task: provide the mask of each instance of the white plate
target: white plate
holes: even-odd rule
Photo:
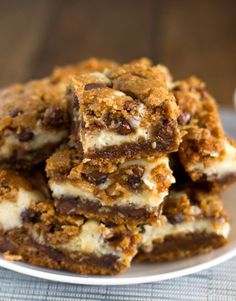
[[[7,261],[0,255],[0,266],[24,274],[44,279],[68,283],[92,285],[123,285],[154,282],[179,277],[200,271],[212,267],[229,259],[236,255],[236,202],[235,198],[236,192],[236,184],[224,194],[225,206],[230,216],[232,228],[230,236],[230,240],[229,244],[208,254],[202,255],[187,259],[174,262],[154,264],[135,264],[124,274],[117,276],[83,276],[72,273],[60,271],[51,270],[44,268],[35,267],[27,264]],[[222,111],[222,118],[227,132],[236,138],[236,118],[235,114],[227,111]]]

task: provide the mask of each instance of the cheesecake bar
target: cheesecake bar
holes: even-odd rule
[[[168,89],[164,72],[159,66],[150,67],[147,60],[141,60],[115,68],[108,69],[104,72],[92,72],[76,78],[71,83],[67,97],[71,104],[72,109],[73,139],[79,150],[83,150],[85,158],[90,158],[99,162],[104,161],[111,161],[121,162],[125,160],[152,155],[164,154],[177,151],[180,141],[180,133],[177,121],[179,115],[179,111],[174,96]]]
[[[208,181],[214,183],[218,187],[236,180],[236,143],[225,135],[218,112],[216,103],[212,96],[207,92],[204,83],[194,77],[192,77],[184,81],[180,81],[172,84],[172,89],[181,112],[179,121],[186,133],[181,144],[178,152],[181,162],[193,181]]]
[[[142,226],[141,230],[142,234],[142,238],[137,259],[141,261],[153,261],[153,262],[174,260],[188,257],[208,252],[226,244],[230,229],[228,218],[223,208],[223,204],[218,195],[209,194],[196,189],[187,189],[182,191],[172,191],[168,196],[165,201],[162,214],[156,224]]]
[[[56,269],[67,270],[84,274],[116,274],[121,272],[128,268],[133,257],[137,251],[137,244],[139,241],[138,229],[130,226],[124,225],[105,224],[94,219],[87,219],[82,216],[61,214],[56,211],[53,202],[49,199],[39,190],[31,185],[29,178],[20,176],[16,172],[5,170],[0,170],[0,250],[6,259],[26,262],[35,265]]]
[[[113,222],[118,224],[125,223],[136,224],[147,223],[155,221],[159,213],[164,198],[168,193],[169,188],[174,181],[169,164],[168,157],[164,155],[139,159],[129,160],[123,163],[115,164],[108,162],[101,165],[96,164],[96,161],[80,158],[78,151],[74,147],[64,146],[57,151],[47,160],[46,171],[49,178],[49,183],[55,203],[58,212],[65,214],[75,213],[84,215],[87,217],[95,217],[100,220]]]
[[[51,76],[43,79],[31,81],[25,84],[15,84],[7,87],[0,90],[0,164],[6,166],[11,166],[15,168],[30,168],[46,159],[52,153],[56,146],[68,137],[68,131],[70,126],[68,102],[64,95],[67,88],[68,80],[72,74],[79,74],[96,70],[101,71],[108,66],[115,66],[111,61],[91,59],[83,62],[80,64],[67,66],[55,69]]]

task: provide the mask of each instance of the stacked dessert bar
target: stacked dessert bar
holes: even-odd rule
[[[156,262],[184,258],[210,251],[227,243],[230,228],[229,221],[218,193],[236,179],[236,145],[224,133],[214,99],[207,92],[203,83],[195,78],[174,82],[167,68],[160,65],[154,67],[148,59],[142,59],[123,65],[107,60],[90,59],[79,64],[56,68],[47,78],[4,88],[0,92],[0,250],[6,259],[23,261],[35,265],[87,274],[113,275],[125,271],[133,260]]]

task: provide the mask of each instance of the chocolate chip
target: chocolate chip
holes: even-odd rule
[[[76,211],[77,207],[77,200],[75,198],[69,197],[68,198],[56,199],[55,202],[55,206],[57,211],[61,214],[66,214],[68,215]]]
[[[188,194],[191,205],[198,206],[199,206],[199,201],[196,195],[197,194],[192,191],[190,191],[189,194]],[[200,182],[199,185],[201,184]]]
[[[105,183],[105,182],[107,179],[108,175],[100,172],[98,171],[94,171],[88,174],[84,174],[84,173],[82,174],[83,178],[84,178],[89,182],[95,185],[99,185]]]
[[[111,243],[118,242],[121,240],[122,236],[122,234],[121,233],[117,233],[115,234],[111,237],[106,240],[109,242],[113,242]]]
[[[139,228],[139,233],[143,234],[144,232],[145,234],[145,229],[144,225],[140,225]]]
[[[166,218],[168,219],[169,223],[170,223],[174,225],[180,223],[184,221],[184,214],[180,212],[174,215],[170,215],[166,214]]]
[[[143,175],[144,171],[145,170],[141,167],[137,167],[132,170],[133,174],[128,176],[128,180],[127,181],[129,185],[130,186],[134,189],[136,189],[140,188],[141,184],[142,184],[142,180],[141,179]]]
[[[191,115],[192,114],[188,113],[181,112],[178,118],[178,124],[183,125],[188,124],[191,119]]]
[[[142,182],[140,177],[139,177],[135,175],[131,175],[129,176],[128,177],[128,181],[127,181],[129,185],[130,186],[134,189],[138,189],[141,185]]]
[[[13,109],[12,109],[7,113],[9,113],[9,117],[10,116],[13,118],[23,113],[23,111],[19,109],[15,108]]]
[[[136,167],[132,169],[134,175],[138,177],[142,177],[144,173],[144,168],[140,166]]]
[[[65,123],[64,118],[64,113],[61,109],[54,107],[50,107],[45,111],[42,122],[43,126],[47,127],[58,128],[60,127]]]
[[[117,120],[117,123],[115,127],[116,132],[120,134],[121,135],[128,135],[133,132],[133,130],[131,126],[127,120],[123,117],[119,117]]]
[[[173,137],[174,131],[176,127],[175,121],[173,120],[164,120],[166,119],[162,120],[159,123],[156,133],[157,138],[161,140],[162,141],[167,141]]]
[[[25,210],[21,213],[21,220],[24,222],[30,222],[35,223],[39,221],[39,213],[33,209],[31,208],[29,208]]]
[[[90,116],[95,116],[95,114],[93,110],[89,109],[87,111],[86,109],[86,114]]]
[[[74,110],[79,111],[80,107],[80,104],[79,99],[77,95],[73,94],[71,100],[72,105],[73,109],[76,109]]]
[[[128,100],[126,102],[125,100],[124,107],[124,111],[125,109],[128,113],[129,112],[133,109],[135,108],[136,104],[134,101]]]
[[[104,119],[105,124],[111,129],[115,131],[121,135],[127,135],[134,131],[133,130],[131,126],[127,120],[122,116],[117,115],[115,114],[109,113]]]
[[[33,132],[29,129],[25,128],[27,129],[22,129],[20,133],[17,136],[19,141],[22,142],[26,142],[32,140],[34,136]]]
[[[171,89],[173,90],[171,91],[176,92],[181,90],[179,86],[176,86]]]
[[[106,87],[106,85],[101,83],[88,83],[90,84],[86,84],[84,88],[85,92],[86,91],[94,89],[97,89]]]

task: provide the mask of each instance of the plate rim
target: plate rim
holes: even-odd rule
[[[131,276],[125,277],[107,276],[87,276],[83,275],[75,274],[75,276],[69,275],[62,275],[63,271],[52,270],[45,268],[35,266],[25,263],[11,261],[4,259],[2,255],[0,257],[0,266],[15,272],[41,279],[57,282],[73,284],[113,286],[127,285],[131,285],[144,283],[157,282],[185,276],[205,270],[222,263],[236,256],[236,243],[231,243],[233,245],[233,249],[229,250],[222,254],[210,260],[184,268],[177,270],[168,272],[161,274],[150,275],[144,276]],[[229,247],[230,243],[229,244],[211,252],[211,254],[218,251]],[[196,256],[199,258],[208,254]]]

